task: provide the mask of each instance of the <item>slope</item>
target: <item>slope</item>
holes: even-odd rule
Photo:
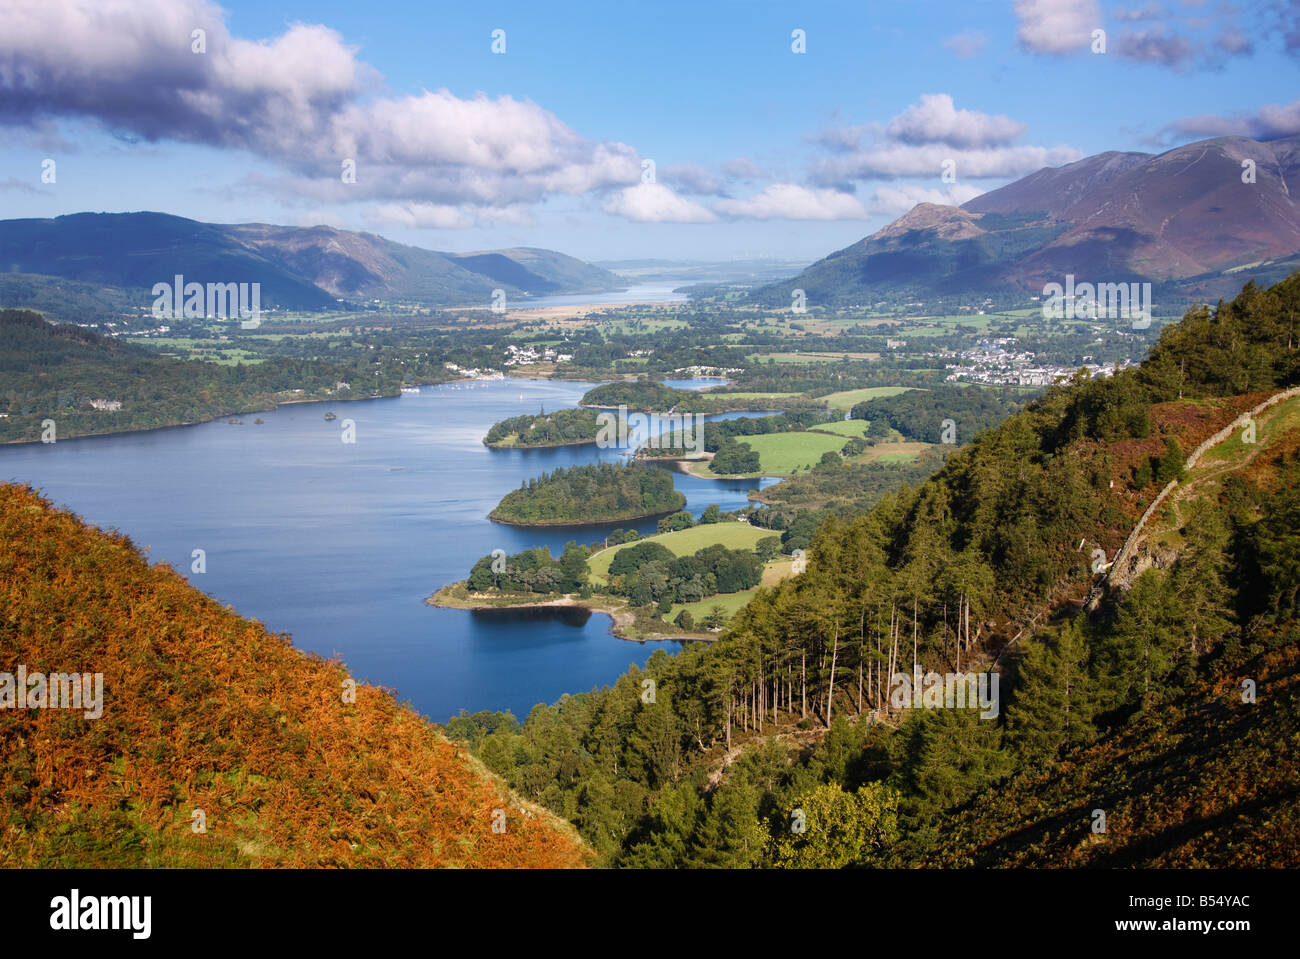
[[[90,528],[25,488],[6,484],[0,488],[0,671],[101,673],[102,717],[58,708],[0,708],[0,805],[4,812],[0,865],[13,867],[230,866],[570,866],[583,864],[585,848],[567,827],[536,807],[521,803],[438,730],[383,690],[356,684],[353,698],[343,665],[297,652],[287,641],[202,594],[169,568],[149,565],[127,537]],[[492,829],[504,813],[504,832]]]
[[[466,254],[445,253],[396,243],[374,234],[341,230],[326,226],[296,227],[261,224],[211,224],[160,213],[79,213],[48,219],[0,220],[0,262],[7,272],[29,275],[24,287],[0,286],[0,306],[41,305],[55,293],[38,287],[43,277],[48,288],[52,278],[106,288],[99,313],[120,312],[123,291],[133,297],[133,305],[146,308],[153,303],[152,286],[181,274],[190,282],[260,283],[262,307],[317,311],[338,306],[340,301],[378,300],[434,306],[488,305],[494,289],[504,289],[512,298],[545,293],[601,291],[623,288],[626,284],[612,273],[556,252],[529,248]]]
[[[1273,141],[1226,136],[1186,144],[1157,155],[1108,152],[1056,168],[1046,168],[955,207],[921,204],[878,232],[815,263],[796,278],[757,290],[753,297],[765,305],[789,305],[791,288],[804,288],[810,305],[864,304],[899,296],[1014,295],[1040,292],[1045,282],[1063,282],[1068,273],[1093,282],[1149,281],[1167,285],[1161,294],[1229,295],[1242,281],[1231,272],[1245,268],[1262,279],[1282,280],[1300,246],[1300,207],[1295,198],[1300,182],[1300,134]]]

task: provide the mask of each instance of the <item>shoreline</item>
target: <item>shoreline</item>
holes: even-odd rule
[[[433,608],[460,609],[472,612],[511,609],[575,608],[608,616],[611,621],[609,632],[613,637],[630,642],[663,641],[687,641],[714,642],[722,633],[679,632],[659,634],[635,635],[628,630],[636,623],[636,616],[626,604],[577,599],[573,594],[565,594],[558,598],[536,599],[520,596],[494,596],[469,593],[465,580],[445,585],[422,602]]]
[[[487,515],[487,519],[498,524],[520,528],[552,528],[596,526],[637,521],[667,517],[684,509],[689,498],[677,491],[681,498],[680,504],[672,509],[628,516],[619,516],[610,518],[539,521],[519,521],[494,517],[495,509]]]
[[[598,437],[554,443],[522,445],[518,444],[490,443],[485,440],[482,441],[483,445],[490,449],[497,450],[518,450],[551,449],[594,444],[598,442]]]

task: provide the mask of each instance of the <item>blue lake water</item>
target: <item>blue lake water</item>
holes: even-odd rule
[[[508,379],[423,387],[419,395],[353,402],[300,404],[242,417],[243,425],[221,423],[0,448],[0,481],[27,483],[92,524],[125,532],[156,561],[166,561],[202,590],[277,632],[290,634],[296,646],[327,656],[339,654],[356,678],[390,688],[432,719],[443,720],[461,710],[510,709],[522,718],[533,705],[610,683],[633,663],[642,665],[655,648],[677,649],[676,643],[634,643],[611,636],[609,617],[571,610],[479,613],[432,608],[422,601],[438,588],[465,576],[474,561],[500,547],[510,553],[539,544],[558,554],[566,541],[595,542],[614,526],[524,530],[492,523],[485,516],[505,494],[539,472],[627,455],[591,445],[542,450],[490,450],[480,441],[493,422],[510,416],[574,405],[592,383]],[[711,502],[729,511],[746,505],[748,491],[774,481],[709,481],[674,472],[675,483],[696,516]],[[191,573],[195,549],[205,550],[206,573]],[[356,443],[341,442],[344,420],[355,421]],[[670,384],[698,388],[723,382],[696,380]],[[628,525],[652,533],[656,522],[650,520]]]
[[[673,292],[674,288],[685,285],[688,280],[681,283],[635,284],[630,283],[626,290],[597,293],[548,295],[515,299],[508,304],[511,309],[527,309],[559,306],[563,307],[587,305],[641,303],[680,304],[690,302],[687,294]]]

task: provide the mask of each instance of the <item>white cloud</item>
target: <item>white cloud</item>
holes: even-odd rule
[[[1184,117],[1169,125],[1167,131],[1182,136],[1204,137],[1227,136],[1245,136],[1260,139],[1270,139],[1300,133],[1300,98],[1288,104],[1280,105],[1266,105],[1253,112],[1230,116],[1204,115]]]
[[[635,183],[641,171],[637,152],[625,143],[588,141],[536,103],[507,96],[459,98],[444,88],[405,96],[377,95],[381,79],[335,31],[318,25],[292,24],[278,37],[257,41],[234,36],[226,29],[224,10],[205,0],[4,0],[5,25],[0,34],[0,125],[30,129],[58,118],[91,118],[125,138],[189,142],[245,151],[273,160],[301,182],[301,192],[327,194],[338,200],[406,200],[446,207],[501,207],[538,202],[553,194],[581,195]],[[341,165],[346,158],[356,161],[356,182],[339,191]],[[206,30],[206,53],[191,51],[191,31]],[[281,178],[267,178],[261,183],[293,190]]]
[[[716,221],[716,216],[706,207],[678,196],[664,184],[642,182],[634,186],[625,188],[610,196],[603,205],[605,212],[639,222],[657,222],[702,223]]]
[[[1017,40],[1024,49],[1037,53],[1084,53],[1089,49],[1093,29],[1103,28],[1102,15],[1096,0],[1016,0],[1014,9],[1019,22]]]
[[[718,201],[714,207],[719,213],[736,218],[808,220],[840,220],[863,219],[868,214],[854,195],[831,189],[816,189],[788,183],[771,184],[760,193],[744,199]]]
[[[979,147],[1009,143],[1025,131],[1027,126],[1004,115],[996,116],[966,109],[957,110],[950,94],[923,94],[917,103],[910,106],[890,122],[885,131],[889,137],[908,144],[945,143],[960,147]]]
[[[956,178],[1018,177],[1048,166],[1058,166],[1082,158],[1083,153],[1071,147],[1010,146],[970,150],[955,149],[942,144],[916,145],[888,143],[849,154],[823,158],[815,164],[812,171],[815,182],[830,185],[859,179],[921,176],[938,178],[944,171],[946,162],[952,161]]]
[[[663,168],[659,173],[661,179],[689,194],[705,196],[726,196],[725,186],[720,179],[701,166],[692,164],[680,164]]]
[[[432,203],[388,203],[368,210],[365,217],[372,222],[409,228],[436,229],[459,229],[471,226],[474,220],[458,207]]]
[[[951,206],[958,206],[985,192],[975,187],[965,184],[954,184],[946,191],[912,185],[887,185],[877,188],[870,204],[870,213],[895,217],[907,212],[919,203],[930,203]]]

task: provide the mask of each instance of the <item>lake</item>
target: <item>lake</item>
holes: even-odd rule
[[[612,637],[609,617],[571,610],[477,613],[428,607],[423,600],[440,587],[465,577],[474,561],[500,547],[510,554],[540,544],[558,555],[567,539],[593,543],[617,524],[558,529],[523,529],[491,523],[485,516],[505,494],[539,472],[626,455],[592,445],[538,450],[490,450],[480,441],[493,422],[511,416],[572,406],[594,383],[507,379],[423,387],[419,395],[351,402],[298,404],[242,417],[243,425],[220,423],[0,448],[0,481],[27,483],[96,526],[121,529],[155,561],[166,561],[205,592],[279,633],[289,633],[297,647],[343,660],[356,678],[389,688],[433,720],[442,721],[461,710],[510,709],[522,718],[533,705],[610,683],[632,664],[642,665],[657,647],[675,651],[678,643],[635,643]],[[746,505],[748,491],[775,481],[709,481],[674,472],[674,481],[696,516],[711,502],[729,511]],[[704,388],[722,380],[667,381],[678,388]],[[205,550],[206,573],[191,573],[195,549]],[[356,443],[341,442],[343,422],[355,421]],[[653,533],[655,520],[622,525]]]
[[[524,309],[637,303],[642,304],[682,304],[690,302],[687,293],[674,292],[674,288],[684,286],[689,280],[677,283],[630,284],[626,290],[598,293],[548,295],[518,298],[507,303],[510,309]]]

